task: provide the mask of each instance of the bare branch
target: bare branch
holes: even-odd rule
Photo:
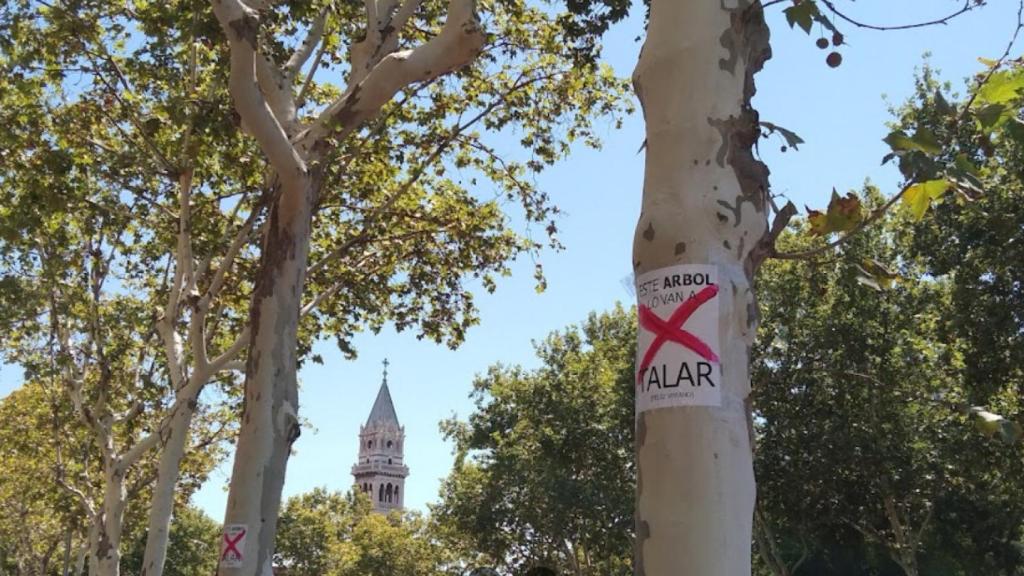
[[[284,76],[289,82],[289,86],[313,53],[314,49],[321,44],[325,29],[327,17],[329,12],[328,7],[324,7],[317,16],[310,28],[305,38],[285,64],[282,71]]]
[[[211,376],[222,370],[229,370],[233,368],[228,368],[229,364],[239,356],[244,349],[248,346],[250,334],[249,328],[247,326],[231,345],[213,360],[209,363],[208,374]]]
[[[58,475],[56,481],[58,485],[77,499],[91,521],[96,515],[95,509],[88,497],[80,490],[66,482],[63,478]]]
[[[296,98],[296,105],[297,109],[301,109],[306,103],[306,99],[315,75],[326,52],[327,48],[326,43],[321,43],[313,62],[298,94]]]
[[[861,28],[879,31],[886,31],[905,30],[940,25],[946,25],[952,20],[983,5],[975,0],[964,0],[963,6],[954,12],[942,17],[931,20],[907,24],[897,25],[879,25],[862,22],[851,17],[847,14],[837,9],[832,0],[821,0],[838,18],[854,26]]]

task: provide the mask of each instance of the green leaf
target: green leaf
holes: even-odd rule
[[[945,179],[933,180],[912,185],[904,193],[902,201],[904,206],[908,208],[915,220],[920,221],[932,203],[939,200],[949,189],[951,185],[949,181]]]
[[[1011,114],[1011,115],[1004,127],[1004,134],[1010,137],[1014,141],[1018,143],[1024,143],[1024,122]]]
[[[936,111],[941,115],[946,116],[955,113],[955,109],[948,101],[942,93],[942,91],[937,89],[934,96],[934,100]]]
[[[826,214],[816,210],[808,209],[808,219],[812,234],[820,236],[841,232],[848,232],[852,230],[863,221],[863,213],[861,200],[854,194],[849,192],[845,197],[841,197],[833,188],[832,196]]]
[[[820,15],[817,5],[813,0],[798,0],[795,4],[785,9],[784,11],[787,21],[791,28],[798,24],[806,33],[810,34],[814,22]]]
[[[994,73],[978,91],[973,106],[979,108],[994,104],[1004,104],[1012,102],[1019,97],[1019,93],[1024,87],[1024,70],[1013,69]]]
[[[919,128],[912,137],[901,131],[895,131],[888,135],[884,140],[894,152],[920,151],[930,155],[937,155],[941,153],[942,148],[933,132],[926,128]]]
[[[991,129],[1001,123],[1001,121],[1006,119],[1005,114],[1008,110],[1006,106],[1002,104],[990,104],[981,108],[976,112],[976,116],[983,128]]]
[[[980,177],[980,171],[968,157],[965,153],[959,153],[953,162],[956,168],[965,173],[976,177]]]

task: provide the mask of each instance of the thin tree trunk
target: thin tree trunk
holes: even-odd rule
[[[76,556],[74,567],[74,576],[81,576],[84,574],[86,561],[89,549],[89,539],[85,537],[79,546]]]
[[[718,280],[718,341],[710,343],[721,369],[717,386],[721,398],[710,405],[673,406],[638,412],[636,442],[638,470],[635,574],[650,576],[746,576],[750,574],[752,526],[755,499],[749,395],[749,352],[758,326],[752,280],[758,261],[757,248],[767,233],[767,169],[753,157],[752,148],[760,134],[757,113],[750,107],[754,77],[770,54],[761,4],[742,0],[653,0],[647,39],[634,74],[634,84],[644,110],[647,142],[643,204],[634,242],[634,268],[638,276],[672,266],[693,264],[712,267]]]
[[[148,529],[141,576],[161,576],[165,565],[171,519],[173,513],[174,499],[181,463],[184,457],[196,404],[198,398],[192,398],[178,405],[169,425],[167,438],[161,450],[157,477],[154,487],[148,522]]]
[[[287,461],[292,444],[299,434],[297,382],[297,329],[304,276],[307,264],[312,209],[316,192],[313,178],[305,177],[292,180],[291,189],[285,188],[271,212],[255,284],[250,319],[250,346],[247,364],[242,425],[238,440],[224,526],[224,536],[240,552],[239,559],[223,541],[218,574],[222,576],[271,576],[273,544],[276,532],[276,522]]]
[[[71,553],[73,530],[68,528],[65,537],[64,548],[62,574],[64,576],[70,576],[71,564]]]
[[[118,576],[120,564],[120,544],[126,495],[124,485],[124,477],[120,465],[112,465],[105,474],[104,500],[101,512],[94,518],[95,530],[93,553],[93,559],[90,563],[90,576]]]

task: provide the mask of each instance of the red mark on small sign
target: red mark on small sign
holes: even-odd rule
[[[242,552],[238,547],[239,543],[243,540],[247,531],[243,528],[232,537],[228,532],[223,533],[224,548],[221,557],[222,562],[226,561],[239,560],[242,558]]]
[[[650,365],[658,351],[668,342],[673,342],[691,350],[709,362],[719,363],[719,357],[706,343],[692,333],[682,329],[687,320],[704,304],[713,298],[718,293],[719,289],[717,285],[710,285],[686,300],[675,310],[667,320],[663,320],[649,308],[643,305],[639,306],[639,325],[656,336],[654,340],[648,348],[638,368],[637,379],[639,384],[641,376]]]

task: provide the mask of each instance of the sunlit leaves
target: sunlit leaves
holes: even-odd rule
[[[988,106],[1009,104],[1020,97],[1020,93],[1024,88],[1024,69],[1016,68],[1002,70],[992,73],[978,91],[972,106],[976,108],[984,108]]]
[[[932,180],[930,181],[914,184],[910,186],[904,191],[902,201],[914,219],[918,220],[922,219],[930,206],[934,203],[940,201],[945,194],[950,189],[951,183],[947,180]]]
[[[903,132],[898,130],[891,133],[884,140],[892,149],[896,153],[911,151],[919,151],[931,155],[938,155],[942,150],[940,145],[934,134],[929,129],[918,129],[911,137]]]

